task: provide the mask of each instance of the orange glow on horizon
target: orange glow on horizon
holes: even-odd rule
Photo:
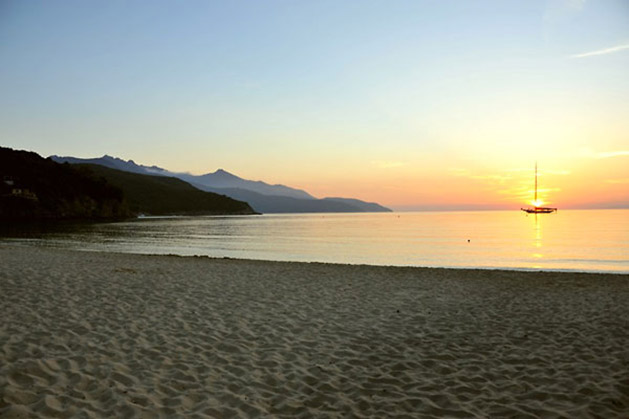
[[[601,158],[589,155],[581,156],[568,153],[564,155],[518,156],[491,154],[482,159],[472,159],[455,155],[447,159],[439,154],[416,156],[411,155],[404,159],[400,156],[391,156],[385,163],[369,161],[361,164],[364,159],[357,151],[346,161],[341,158],[326,160],[326,165],[311,165],[307,160],[293,161],[289,175],[281,167],[281,161],[274,161],[272,166],[257,167],[257,161],[246,161],[247,165],[242,168],[226,167],[228,171],[246,179],[261,180],[271,184],[281,184],[305,190],[317,198],[332,197],[349,197],[377,203],[401,211],[417,208],[494,209],[506,210],[527,207],[557,207],[561,209],[599,207],[617,207],[629,201],[626,191],[629,181],[626,168],[627,158],[620,156]],[[539,158],[537,200],[535,200],[535,176],[533,162]],[[213,172],[215,166],[199,172]]]

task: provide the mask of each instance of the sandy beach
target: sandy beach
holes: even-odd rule
[[[629,275],[406,268],[274,262],[188,257],[115,254],[0,245],[0,418],[51,417],[360,417],[623,418],[629,417]]]

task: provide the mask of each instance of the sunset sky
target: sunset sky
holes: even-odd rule
[[[532,200],[534,164],[540,163],[540,195],[546,204],[561,207],[629,207],[629,0],[426,1],[272,1],[0,1],[0,145],[34,151],[46,157],[52,154],[86,157],[111,155],[173,170],[201,174],[221,168],[245,178],[299,187],[317,196],[343,196],[378,202],[396,209],[520,208]]]

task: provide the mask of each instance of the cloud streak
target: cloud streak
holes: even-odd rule
[[[603,158],[610,158],[624,156],[629,156],[629,151],[613,151],[609,152],[601,152],[596,154],[596,158],[602,159]]]
[[[608,179],[604,182],[611,184],[629,184],[629,178],[626,178],[622,179]]]
[[[588,52],[579,54],[571,55],[570,58],[584,58],[593,56],[604,55],[615,53],[624,50],[629,49],[629,44],[623,44],[625,45],[620,45],[603,49]]]
[[[462,168],[450,168],[449,171],[452,176],[463,177],[471,179],[484,181],[495,182],[502,184],[512,179],[512,176],[507,174],[492,174],[488,173],[480,174],[471,173],[469,170]]]

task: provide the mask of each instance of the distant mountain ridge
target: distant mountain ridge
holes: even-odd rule
[[[220,194],[203,191],[178,178],[129,172],[95,164],[79,164],[75,165],[61,164],[50,159],[46,159],[33,152],[0,147],[0,220],[110,220],[130,218],[139,214],[160,215],[233,215],[256,214],[248,204]],[[116,163],[115,158],[110,161]]]
[[[54,161],[59,163],[82,164],[95,164],[115,169],[134,173],[165,176],[176,177],[190,183],[203,185],[214,188],[237,188],[250,190],[265,195],[285,196],[302,199],[317,199],[305,191],[281,185],[271,185],[261,181],[257,181],[245,180],[222,169],[219,169],[215,172],[197,176],[185,173],[172,172],[156,166],[151,166],[139,165],[132,160],[125,161],[125,160],[107,155],[99,158],[93,158],[85,159],[66,156],[58,156],[54,155],[49,157]]]
[[[176,176],[189,182],[209,186],[216,188],[237,188],[250,190],[261,194],[268,195],[290,197],[300,199],[307,199],[312,200],[317,199],[305,191],[278,184],[271,185],[261,181],[257,181],[245,180],[222,169],[219,169],[215,172],[198,176],[186,174],[176,174]]]
[[[284,196],[263,195],[253,191],[245,189],[231,188],[213,188],[198,184],[192,184],[202,190],[228,196],[241,201],[247,202],[257,211],[264,213],[305,213],[309,212],[313,213],[328,212],[385,212],[389,210],[375,203],[369,203],[357,200],[349,200],[352,201],[359,201],[348,204],[344,199],[335,198],[313,199],[301,199]]]
[[[49,158],[58,163],[81,164],[94,164],[128,172],[143,174],[151,174],[169,176],[173,176],[169,172],[156,166],[145,166],[136,164],[133,160],[126,161],[122,159],[106,155],[99,158],[86,158],[86,159],[67,156],[62,156],[52,155]]]
[[[158,176],[113,169],[102,165],[92,164],[79,164],[75,167],[84,168],[105,179],[107,183],[123,191],[131,210],[136,214],[163,215],[241,215],[255,214],[253,210],[247,203],[222,195],[198,189],[184,180],[168,176]]]
[[[82,164],[95,164],[118,170],[140,174],[175,177],[188,182],[200,190],[221,194],[234,199],[247,202],[255,211],[263,213],[316,212],[391,212],[391,210],[376,203],[365,202],[357,199],[341,198],[328,198],[318,199],[305,191],[283,185],[273,185],[260,181],[254,181],[243,179],[222,169],[202,175],[172,172],[156,166],[139,165],[132,160],[127,161],[107,155],[99,158],[84,159],[66,156],[60,156],[52,155],[51,159],[59,163]]]

